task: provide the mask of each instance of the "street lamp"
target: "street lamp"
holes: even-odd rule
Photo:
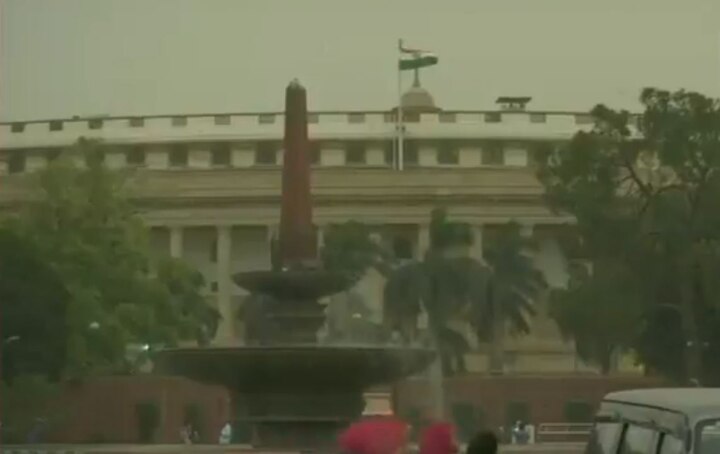
[[[3,340],[2,345],[6,345],[20,340],[20,336],[16,335],[13,335]]]

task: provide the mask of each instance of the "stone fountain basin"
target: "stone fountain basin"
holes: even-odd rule
[[[154,354],[155,371],[162,374],[180,375],[207,384],[222,385],[235,392],[244,393],[303,392],[316,391],[321,392],[362,390],[375,385],[390,383],[422,371],[433,360],[435,353],[430,349],[412,347],[303,345],[281,346],[224,347],[200,347],[165,349]]]

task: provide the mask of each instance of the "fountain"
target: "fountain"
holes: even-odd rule
[[[361,415],[364,407],[363,393],[370,387],[395,381],[424,369],[434,357],[433,351],[422,348],[390,346],[323,345],[317,343],[317,333],[325,321],[324,306],[317,300],[347,289],[350,284],[341,273],[320,268],[317,256],[316,234],[312,214],[306,91],[297,81],[292,81],[286,91],[284,156],[282,180],[282,207],[278,246],[272,270],[240,273],[233,277],[238,285],[261,298],[263,329],[255,329],[260,335],[245,345],[232,347],[201,347],[166,349],[156,353],[155,366],[159,372],[184,376],[201,382],[224,385],[230,390],[238,420],[250,424],[253,445],[263,448],[323,449],[333,445],[338,432]]]

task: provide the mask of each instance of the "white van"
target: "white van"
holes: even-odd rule
[[[591,436],[585,451],[586,454],[720,454],[720,388],[660,388],[609,393],[603,400],[597,413]]]

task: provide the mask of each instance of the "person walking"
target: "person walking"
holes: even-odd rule
[[[232,439],[232,428],[231,424],[228,420],[221,430],[218,443],[221,444],[226,445],[231,443]]]
[[[351,425],[339,438],[339,446],[343,454],[406,454],[409,438],[410,426],[403,421],[396,419],[378,419],[362,421]]]
[[[448,423],[435,423],[426,428],[423,432],[420,447],[420,454],[457,454],[459,450],[454,426]]]

